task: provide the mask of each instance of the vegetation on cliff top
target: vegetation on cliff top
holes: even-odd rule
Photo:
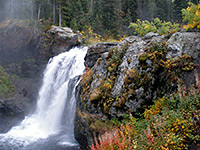
[[[173,25],[171,22],[168,22],[162,21],[158,18],[156,18],[152,21],[154,22],[150,22],[146,20],[144,21],[142,21],[138,19],[136,23],[131,23],[129,27],[130,28],[134,28],[134,34],[135,34],[142,37],[148,33],[151,32],[157,33],[161,35],[167,34],[171,34],[177,32],[179,29],[180,31],[179,24],[174,23]]]

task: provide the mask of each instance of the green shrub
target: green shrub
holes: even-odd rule
[[[167,34],[171,34],[177,32],[179,29],[179,24],[175,24],[175,23],[173,24],[170,22],[161,21],[159,18],[156,18],[152,21],[154,22],[150,22],[146,20],[144,21],[142,21],[138,19],[136,23],[131,23],[129,27],[130,28],[134,28],[134,34],[135,34],[141,37],[145,35],[150,32],[158,33],[158,34],[162,35]]]
[[[12,95],[15,91],[15,87],[11,81],[9,75],[4,71],[3,67],[0,66],[0,98],[7,98]]]

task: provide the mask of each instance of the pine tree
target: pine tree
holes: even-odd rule
[[[57,18],[59,18],[58,23],[59,26],[62,26],[62,6],[63,0],[57,0],[58,10],[59,14],[58,12],[59,17]]]
[[[175,0],[173,5],[174,5],[173,11],[174,21],[178,22],[182,22],[182,12],[181,11],[183,8],[187,8],[188,4],[188,0]]]
[[[71,18],[75,18],[77,26],[79,30],[83,30],[88,26],[92,24],[89,21],[90,17],[89,19],[90,4],[89,0],[76,0],[78,1],[73,1],[71,7],[72,5],[72,11],[73,9],[72,13]]]
[[[145,20],[152,21],[155,15],[156,4],[155,3],[156,0],[137,0],[138,6],[138,11],[137,9],[138,13],[138,18],[142,19],[140,20]]]
[[[122,3],[122,10],[124,14],[124,18],[125,18],[127,22],[128,20],[128,24],[131,22],[135,22],[137,19],[138,14],[137,13],[138,3],[137,5],[137,0],[123,0]]]
[[[104,27],[101,20],[103,19],[97,14],[96,13],[96,17],[93,22],[93,26],[92,26],[95,33],[99,34],[103,34],[104,30]]]
[[[50,0],[43,0],[42,7],[42,19],[43,17],[46,21],[47,20],[52,18],[52,13],[51,4]]]
[[[71,13],[72,9],[71,11],[71,5],[69,0],[65,0],[67,1],[63,1],[62,6],[62,17],[63,21],[62,19],[62,25],[65,26],[70,26]]]
[[[172,13],[171,13],[173,8],[172,7],[172,1],[170,0],[157,0],[156,3],[156,8],[154,18],[158,17],[159,18],[162,20],[168,21],[172,21]]]
[[[111,0],[103,1],[105,0],[100,0],[97,2],[96,0],[93,7],[95,7],[94,9],[94,13],[95,19],[98,18],[98,22],[102,25],[105,32],[104,34],[112,34],[116,37],[119,33],[120,29],[120,26],[122,22],[122,16],[121,12],[122,9],[121,0]],[[97,24],[96,22],[95,24]]]
[[[75,29],[73,30],[78,30],[78,25],[77,27],[76,19],[74,18],[72,18],[70,22],[70,28]]]

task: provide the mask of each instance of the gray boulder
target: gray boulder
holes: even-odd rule
[[[180,56],[183,54],[187,54],[191,56],[192,56],[193,59],[196,59],[200,57],[200,33],[198,32],[182,32],[184,33],[177,32],[176,34],[175,32],[167,42],[167,47],[169,51],[168,54],[168,58],[172,58]]]
[[[56,47],[54,51],[53,51],[55,55],[56,55],[64,51],[66,51],[66,49],[69,49],[74,46],[79,45],[82,43],[82,36],[80,32],[74,33],[76,32],[73,32],[71,28],[65,27],[51,26],[51,29],[46,32],[47,36],[49,36],[54,39],[57,44],[56,43],[57,47],[57,49]]]

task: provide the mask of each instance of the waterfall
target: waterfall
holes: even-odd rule
[[[12,128],[8,133],[4,134],[0,134],[0,148],[2,145],[2,143],[10,143],[7,145],[15,145],[25,147],[30,144],[42,139],[46,139],[54,135],[57,135],[61,133],[65,133],[60,137],[60,142],[64,144],[75,144],[74,133],[74,119],[76,106],[75,91],[76,87],[79,82],[79,76],[82,75],[85,69],[84,62],[84,58],[87,51],[87,47],[82,47],[80,48],[76,47],[67,52],[62,53],[50,59],[44,72],[43,83],[39,91],[36,110],[34,114],[25,117],[25,119],[17,126]]]

